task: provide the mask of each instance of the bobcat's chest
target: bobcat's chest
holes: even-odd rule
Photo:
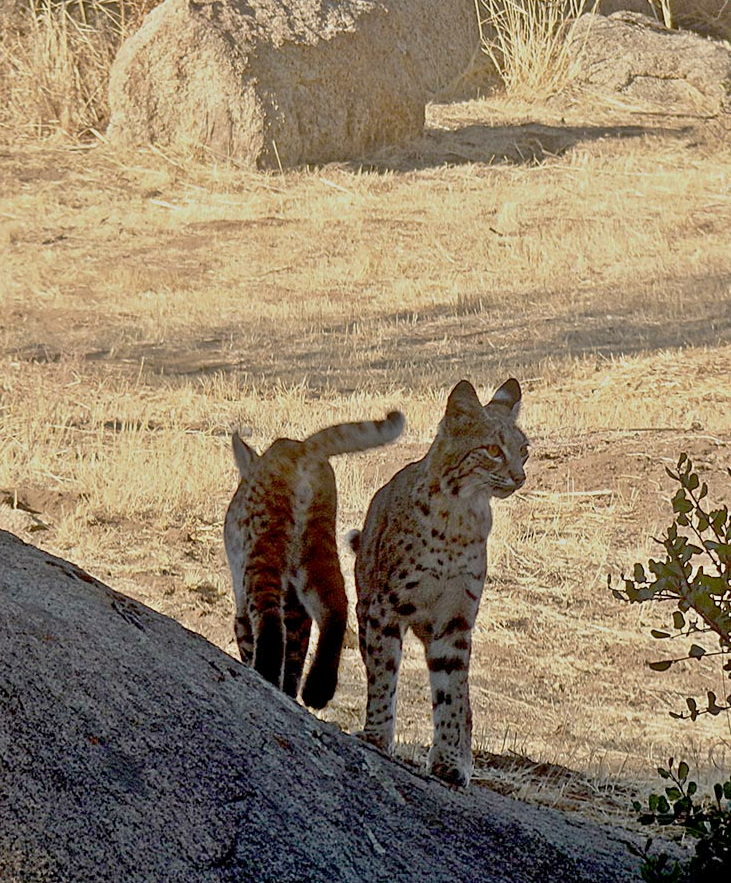
[[[392,588],[392,601],[400,614],[413,621],[440,619],[440,611],[448,612],[456,608],[475,614],[483,588],[486,571],[486,542],[489,531],[489,510],[476,512],[466,503],[460,501],[448,507],[442,501],[431,499],[428,505],[416,505],[407,541],[395,542],[392,547],[394,554],[389,582]]]

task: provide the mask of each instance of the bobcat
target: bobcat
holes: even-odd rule
[[[390,752],[393,748],[397,681],[404,633],[410,627],[423,644],[430,676],[433,714],[433,740],[427,763],[428,772],[451,784],[467,786],[472,772],[471,719],[468,678],[471,638],[486,574],[486,542],[491,529],[491,497],[505,498],[524,485],[528,440],[515,423],[522,395],[518,381],[509,378],[486,406],[482,406],[472,385],[463,379],[452,391],[434,441],[423,460],[407,465],[377,492],[370,505],[362,533],[354,532],[349,536],[356,555],[355,569],[360,650],[367,671],[368,693],[365,725],[361,737]]]
[[[335,478],[328,457],[386,444],[399,436],[404,426],[404,415],[394,410],[384,420],[342,424],[323,429],[302,442],[278,438],[261,457],[234,432],[232,439],[233,451],[241,479],[225,516],[224,537],[236,602],[235,633],[242,661],[290,696],[297,697],[313,619],[318,623],[320,633],[317,649],[302,692],[303,703],[313,708],[323,708],[334,694],[347,617],[347,602],[335,537],[337,500]]]

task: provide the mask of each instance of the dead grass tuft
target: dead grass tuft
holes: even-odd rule
[[[483,50],[493,62],[503,81],[507,94],[514,98],[542,99],[562,91],[571,81],[575,73],[566,50],[567,42],[574,21],[585,12],[594,10],[599,3],[589,0],[474,0]]]
[[[108,99],[108,81],[112,63],[120,43],[138,27],[146,13],[157,4],[158,0],[16,0],[0,19],[0,124],[17,136],[39,138],[60,134],[74,138],[87,138],[104,130],[109,116]]]

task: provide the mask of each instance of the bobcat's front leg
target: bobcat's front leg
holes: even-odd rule
[[[471,736],[472,724],[468,679],[471,648],[471,625],[464,616],[456,616],[425,641],[426,660],[430,675],[433,715],[433,741],[427,761],[427,771],[450,784],[465,786],[469,784],[472,768]]]
[[[398,623],[384,619],[385,612],[384,608],[376,608],[361,616],[359,626],[360,647],[367,674],[367,703],[364,730],[357,735],[391,754],[394,746],[397,682],[402,653],[403,633],[402,628]]]

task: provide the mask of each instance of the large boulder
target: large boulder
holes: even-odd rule
[[[113,142],[127,144],[159,143],[268,168],[350,159],[385,144],[402,142],[422,133],[425,102],[467,68],[479,47],[473,0],[167,0],[151,12],[139,30],[122,45],[112,69],[109,95],[111,112],[108,136]]]
[[[616,95],[648,105],[654,105],[666,112],[713,115],[731,110],[731,48],[725,43],[708,39],[691,32],[668,29],[652,18],[633,12],[618,12],[606,17],[589,13],[578,19],[571,31],[568,46],[576,74],[574,81],[599,93]]]
[[[462,793],[419,775],[311,715],[226,654],[170,620],[108,588],[72,564],[39,551],[0,530],[0,880],[40,883],[113,882],[227,883],[236,880],[263,883],[358,883],[422,881],[433,883],[492,883],[558,880],[574,883],[628,883],[638,880],[637,864],[625,847],[627,835],[478,789]]]
[[[673,26],[688,30],[693,30],[699,33],[719,39],[731,39],[731,3],[727,0],[673,0],[670,4]],[[662,20],[662,5],[660,0],[599,0],[596,11],[606,15],[619,11],[635,11]]]

